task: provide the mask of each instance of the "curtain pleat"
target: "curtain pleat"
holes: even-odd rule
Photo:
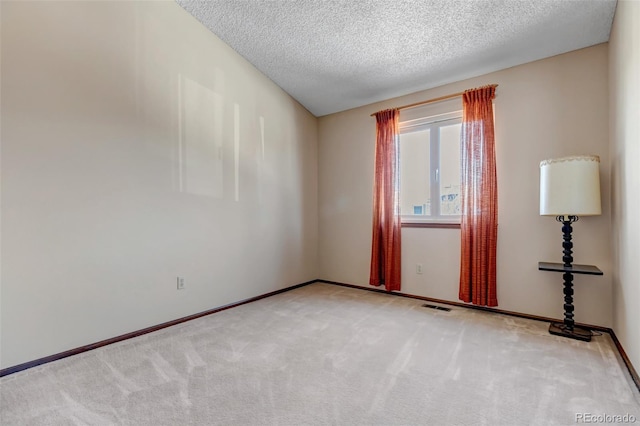
[[[387,291],[400,290],[401,272],[401,228],[399,198],[399,112],[396,108],[376,113],[377,128],[376,133],[373,217],[373,230],[370,275],[370,285],[379,286],[384,285]]]
[[[462,171],[461,184],[462,204],[461,233],[461,257],[459,298],[463,301],[485,306],[497,306],[496,275],[497,229],[497,187],[493,111],[492,101],[495,96],[495,85],[466,91],[463,96],[463,118],[461,140],[461,167]]]

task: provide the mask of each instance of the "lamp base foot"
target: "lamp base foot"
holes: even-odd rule
[[[549,329],[549,333],[556,335],[588,342],[591,341],[592,332],[589,330],[577,327],[570,328],[563,323],[551,323]]]

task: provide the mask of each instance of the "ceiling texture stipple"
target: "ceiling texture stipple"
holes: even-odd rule
[[[321,116],[469,78],[608,41],[617,0],[394,0],[176,0],[178,4],[309,110],[314,116]]]

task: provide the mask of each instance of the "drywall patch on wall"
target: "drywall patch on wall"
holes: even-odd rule
[[[317,278],[317,119],[173,2],[2,2],[2,219],[1,369],[14,365]],[[184,277],[187,289],[176,291],[177,276]],[[242,113],[234,116],[235,104]]]

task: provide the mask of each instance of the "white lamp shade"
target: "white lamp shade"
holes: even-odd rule
[[[540,163],[540,215],[559,216],[585,216],[601,214],[600,186],[599,173],[599,156],[574,156],[545,160]]]

